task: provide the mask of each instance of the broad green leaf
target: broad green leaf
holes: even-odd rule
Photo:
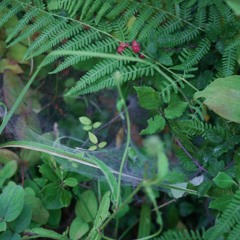
[[[43,177],[52,182],[58,181],[58,177],[51,167],[50,166],[46,164],[42,164],[39,169],[39,171],[42,175]]]
[[[19,157],[16,155],[17,154],[7,149],[0,149],[0,163],[5,164],[8,162],[13,160],[20,161]]]
[[[226,0],[226,2],[230,8],[234,11],[237,16],[239,16],[240,14],[240,1],[238,0]]]
[[[159,182],[163,181],[165,177],[166,177],[169,170],[169,164],[168,159],[166,155],[163,151],[162,151],[158,153],[158,157],[157,164],[158,169],[156,181]]]
[[[98,205],[96,197],[93,191],[91,190],[87,190],[80,195],[80,200],[77,201],[76,207],[75,211],[77,216],[80,216],[83,220],[85,222],[93,222],[94,219],[97,213]]]
[[[138,238],[142,238],[150,235],[151,227],[151,210],[149,204],[143,204],[141,208],[140,219],[139,225],[138,228]]]
[[[74,187],[78,185],[78,182],[76,178],[70,177],[68,178],[67,178],[63,181],[65,185],[69,186],[70,187]]]
[[[60,202],[62,203],[63,207],[67,207],[69,206],[71,202],[72,196],[71,192],[65,189],[60,189]]]
[[[43,225],[47,223],[49,218],[49,213],[44,206],[41,200],[33,195],[27,194],[25,196],[25,204],[31,206],[32,210],[32,221],[33,221],[41,225]]]
[[[40,238],[41,236],[41,238],[45,237],[43,238],[54,239],[62,239],[63,237],[63,236],[54,231],[43,228],[34,228],[30,230],[28,230],[28,233],[34,236],[35,237],[34,235],[36,235],[36,237]]]
[[[49,213],[48,225],[53,226],[59,226],[61,220],[62,214],[61,209],[53,209],[55,210],[50,210],[48,211]]]
[[[234,75],[236,76],[232,76],[224,78],[220,78],[215,80],[204,89],[203,91],[197,92],[194,95],[194,99],[197,99],[202,97],[205,98],[204,104],[210,109],[214,111],[215,113],[228,120],[235,122],[240,123],[240,109],[239,105],[240,99],[240,76]]]
[[[21,213],[14,221],[9,223],[9,224],[14,232],[19,233],[25,230],[29,225],[31,221],[32,217],[32,207],[29,205],[27,205],[25,204]]]
[[[0,235],[0,239],[3,240],[18,240],[22,239],[20,235],[17,233],[13,233],[9,231],[7,231],[1,234]]]
[[[24,61],[22,61],[24,57],[25,52],[26,54],[27,47],[22,44],[18,43],[15,44],[8,48],[8,50],[6,56],[9,59],[14,60],[19,63],[23,64],[23,63],[25,64],[29,62],[27,61],[22,62]]]
[[[98,143],[98,139],[97,138],[92,132],[88,132],[89,139],[93,144],[97,144]]]
[[[6,222],[2,221],[0,223],[0,232],[6,231],[7,227],[7,226]]]
[[[237,185],[233,179],[225,173],[223,172],[219,172],[215,178],[213,180],[215,184],[219,187],[223,189],[231,187],[233,184]]]
[[[24,200],[24,191],[22,187],[12,182],[10,182],[4,189],[1,195],[0,196],[0,218],[7,222],[9,222],[15,220],[20,214],[23,208]]]
[[[96,240],[101,239],[101,238],[98,233],[99,233],[98,230],[104,221],[105,221],[109,214],[110,200],[110,193],[109,191],[105,193],[100,204],[96,217],[94,221],[94,225],[92,229],[87,237],[87,239],[92,239]]]
[[[231,201],[233,199],[233,195],[224,195],[224,196],[217,198],[210,202],[212,203],[209,204],[209,208],[215,209],[219,211],[224,211],[227,207],[227,206]]]
[[[176,119],[174,118],[180,117],[182,116],[185,110],[188,105],[188,103],[180,101],[179,101],[169,104],[167,108],[165,109],[164,110],[164,114],[166,118],[171,119]]]
[[[79,118],[80,122],[84,125],[91,125],[92,123],[91,119],[90,119],[87,117],[83,116]]]
[[[83,236],[89,231],[89,227],[88,223],[84,222],[80,216],[79,216],[75,218],[72,222],[70,226],[70,228],[69,235],[71,240],[77,240],[82,238],[82,236]]]
[[[159,93],[154,90],[153,88],[145,86],[141,86],[143,87],[135,87],[136,93],[137,91],[138,99],[140,106],[146,109],[151,110],[157,110],[159,109],[161,105],[161,101]]]
[[[18,166],[16,161],[9,161],[3,168],[0,172],[0,187],[2,186],[5,180],[12,177],[16,173],[17,169]]]
[[[153,134],[162,130],[163,130],[166,124],[166,123],[165,119],[161,116],[159,115],[157,115],[152,118],[151,118],[147,121],[148,123],[148,127],[140,132],[140,135],[149,134]]]

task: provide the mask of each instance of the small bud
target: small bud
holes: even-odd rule
[[[139,54],[139,58],[144,59],[146,57],[142,54]]]

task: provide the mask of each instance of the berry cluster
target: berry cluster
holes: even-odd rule
[[[133,40],[131,44],[131,45],[128,43],[120,42],[120,43],[117,49],[117,52],[120,54],[126,49],[124,48],[131,47],[132,51],[135,53],[139,53],[141,49],[140,48],[140,43],[139,43],[135,40]],[[141,54],[139,54],[140,59],[141,58],[143,58],[145,57]]]

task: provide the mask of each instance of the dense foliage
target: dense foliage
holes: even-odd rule
[[[240,194],[239,190],[240,168],[240,79],[239,75],[240,53],[240,42],[239,3],[234,0],[173,0],[169,1],[159,0],[59,0],[0,0],[0,35],[1,111],[2,123],[0,127],[2,145],[0,151],[0,239],[29,239],[33,238],[60,239],[157,239],[165,240],[182,239],[238,239],[240,232]],[[119,163],[112,163],[118,154],[110,149],[109,142],[113,142],[121,154]],[[132,164],[139,171],[144,171],[138,178],[125,170]],[[76,147],[76,139],[86,139],[80,147]],[[72,152],[61,144],[64,138],[64,144],[76,149]],[[149,160],[144,162],[139,160],[142,155]],[[102,158],[111,159],[104,162]]]

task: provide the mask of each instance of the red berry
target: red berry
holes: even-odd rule
[[[120,46],[117,48],[117,52],[121,54],[124,50],[124,47]]]
[[[135,40],[132,41],[132,46],[139,46],[140,44]]]
[[[119,46],[121,47],[125,47],[125,43],[124,42],[120,42]]]
[[[142,54],[139,54],[139,58],[144,59],[146,57]]]
[[[125,43],[125,47],[129,47],[129,43]]]
[[[132,44],[132,48],[133,52],[137,53],[140,52],[140,45],[133,46]]]

